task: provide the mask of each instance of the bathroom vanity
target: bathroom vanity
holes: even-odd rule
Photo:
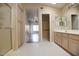
[[[63,48],[71,54],[74,55],[79,55],[79,36],[78,32],[76,33],[77,32],[72,33],[74,32],[54,32],[54,37],[56,45],[57,44]]]
[[[79,4],[73,4],[75,5],[68,7],[70,6],[65,6],[68,8],[63,9],[63,13],[64,11],[65,13],[61,15],[63,16],[57,16],[55,19],[55,26],[54,35],[54,39],[55,43],[56,43],[67,51],[71,54],[74,55],[78,55],[79,57],[79,6],[78,8]]]

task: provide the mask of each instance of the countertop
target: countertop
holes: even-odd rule
[[[79,35],[79,30],[56,30],[53,32],[58,32],[65,33],[74,34]]]

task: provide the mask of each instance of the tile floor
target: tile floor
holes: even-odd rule
[[[57,45],[53,42],[45,41],[41,41],[43,42],[35,43],[23,43],[25,44],[16,50],[5,55],[8,56],[70,56],[70,54],[69,54]]]

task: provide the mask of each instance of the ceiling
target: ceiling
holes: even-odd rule
[[[54,4],[50,3],[43,3],[43,5],[45,5],[57,8],[62,8],[67,4],[65,3],[58,3]]]
[[[67,3],[58,3],[54,4],[50,3],[25,3],[23,4],[24,6],[31,5],[33,6],[34,5],[38,6],[36,5],[41,5],[48,6],[56,8],[60,8],[64,7]]]

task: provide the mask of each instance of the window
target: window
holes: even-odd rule
[[[33,31],[39,31],[39,25],[33,25]]]
[[[39,41],[39,37],[38,33],[36,33],[32,35],[33,42],[38,42]]]

